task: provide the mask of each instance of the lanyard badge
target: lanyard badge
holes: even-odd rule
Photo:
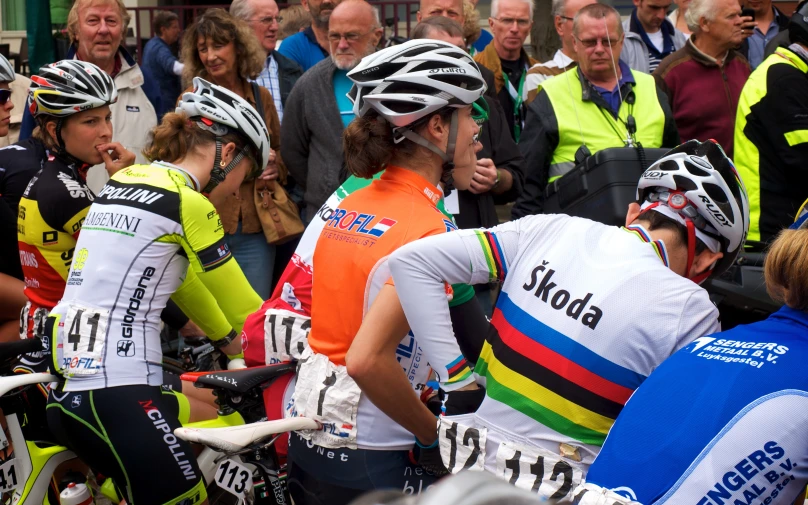
[[[502,74],[506,84],[509,93],[514,103],[514,107],[513,111],[514,117],[514,139],[517,144],[520,138],[522,129],[524,128],[523,99],[523,94],[524,84],[526,79],[527,69],[525,68],[522,73],[520,78],[518,90],[515,90],[507,75],[504,70]]]

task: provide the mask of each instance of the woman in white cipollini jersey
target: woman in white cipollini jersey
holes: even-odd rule
[[[68,447],[93,469],[113,478],[130,505],[177,503],[195,505],[206,501],[205,485],[190,446],[172,434],[186,416],[187,401],[177,392],[162,390],[161,350],[158,317],[170,296],[196,321],[219,315],[217,304],[233,331],[212,342],[231,358],[242,356],[239,333],[246,317],[262,303],[247,281],[225,243],[222,225],[213,204],[236,192],[244,177],[257,174],[269,161],[269,139],[264,121],[248,102],[227,90],[195,77],[193,92],[184,94],[175,113],[168,113],[154,132],[154,144],[146,151],[152,165],[137,165],[117,172],[97,195],[87,213],[61,301],[50,313],[45,332],[52,337],[53,367],[66,381],[52,392],[48,407],[48,424],[59,442]],[[205,306],[211,293],[216,298],[213,307]],[[159,473],[160,483],[155,485],[155,471]]]
[[[421,240],[397,250],[389,259],[393,278],[407,318],[426,354],[452,338],[452,327],[439,300],[444,282],[473,284],[498,280],[504,285],[491,323],[497,331],[489,333],[475,370],[487,394],[476,414],[440,417],[438,424],[439,449],[449,472],[470,468],[487,470],[519,486],[556,499],[568,500],[602,446],[608,430],[632,393],[662,361],[692,340],[719,330],[716,308],[696,282],[726,269],[740,251],[748,228],[748,208],[745,191],[731,163],[716,143],[689,141],[670,152],[644,172],[637,190],[637,203],[630,204],[624,229],[563,215],[534,215],[487,230],[464,230]]]

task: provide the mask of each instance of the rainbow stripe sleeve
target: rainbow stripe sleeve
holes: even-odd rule
[[[479,241],[488,266],[489,276],[489,281],[503,282],[507,273],[507,266],[504,253],[496,235],[488,231],[476,230],[475,233]]]

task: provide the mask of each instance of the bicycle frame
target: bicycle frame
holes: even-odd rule
[[[48,499],[48,489],[52,475],[61,463],[76,458],[75,454],[64,446],[54,445],[39,447],[35,442],[25,441],[17,412],[13,410],[5,413],[10,437],[13,447],[13,460],[15,460],[15,476],[20,484],[13,490],[11,503],[15,505],[52,505]],[[44,373],[0,377],[0,398],[12,390],[22,386],[59,381],[56,376]],[[213,481],[221,454],[206,446],[196,460],[207,484]],[[241,414],[235,411],[212,419],[184,425],[196,428],[218,428],[242,425],[246,423]],[[107,479],[101,487],[102,494],[117,504],[121,501],[111,479]]]

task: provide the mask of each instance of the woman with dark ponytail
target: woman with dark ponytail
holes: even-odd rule
[[[395,250],[414,240],[454,229],[454,224],[435,207],[452,188],[467,189],[475,171],[480,125],[488,115],[482,98],[486,85],[471,57],[453,45],[434,40],[415,40],[371,54],[347,75],[356,83],[350,93],[356,117],[343,133],[346,169],[356,177],[371,178],[382,172],[370,185],[347,196],[328,217],[315,247],[309,348],[302,352],[293,403],[298,415],[313,417],[338,429],[292,436],[290,443],[290,490],[296,504],[344,504],[365,490],[378,488],[423,489],[435,480],[435,475],[426,473],[408,458],[416,434],[428,445],[435,436],[411,431],[416,424],[397,424],[383,413],[392,401],[404,409],[418,400],[430,373],[426,362],[454,363],[456,385],[462,388],[472,375],[459,345],[448,346],[440,357],[427,359],[408,330],[385,259]],[[470,391],[472,403],[482,399],[478,391]],[[483,331],[487,325],[480,315],[477,331]],[[452,299],[452,289],[447,286],[447,301]]]

